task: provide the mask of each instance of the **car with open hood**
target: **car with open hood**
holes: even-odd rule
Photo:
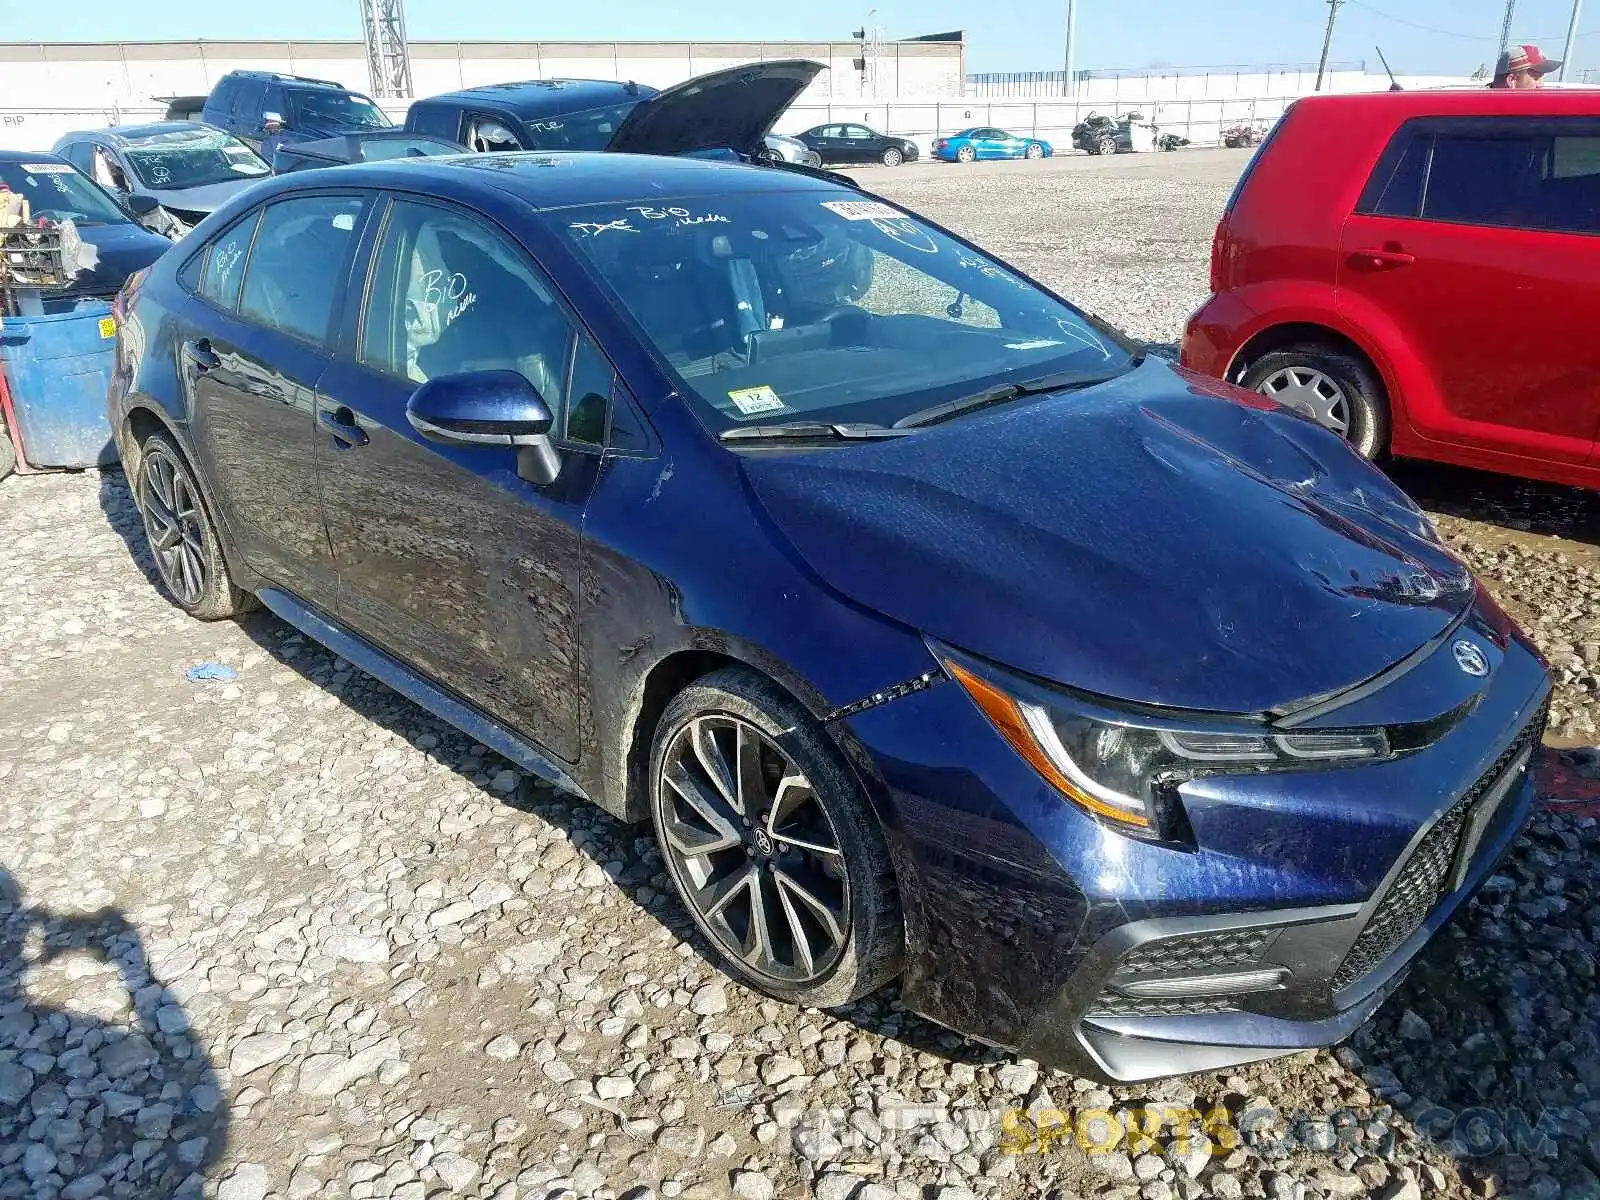
[[[111,192],[150,229],[174,237],[180,237],[229,198],[270,173],[268,164],[238,138],[215,128],[192,122],[164,122],[68,133],[57,141],[53,150]]]
[[[967,240],[833,177],[738,162],[551,151],[364,164],[270,180],[212,217],[125,296],[110,414],[164,588],[194,617],[220,619],[256,602],[529,771],[627,821],[649,822],[661,854],[654,886],[673,890],[727,972],[766,995],[817,1007],[841,1006],[897,979],[904,1002],[941,1023],[1056,1066],[1122,1080],[1217,1069],[1344,1039],[1384,1001],[1420,950],[1491,872],[1527,819],[1551,679],[1539,655],[1401,492],[1325,428],[1265,398],[1168,364]]]
[[[70,305],[81,299],[111,299],[130,275],[154,263],[173,243],[143,227],[106,191],[57,154],[41,152],[0,150],[0,188],[26,198],[30,223],[58,224],[70,220],[87,253],[80,253],[80,260],[90,262],[72,278],[68,286],[47,298],[50,306]]]
[[[445,138],[484,152],[523,150],[578,151],[598,150],[673,155],[722,151],[747,158],[766,157],[766,137],[775,122],[824,68],[819,63],[797,60],[777,60],[742,65],[702,75],[661,91],[630,81],[552,79],[481,86],[416,101],[407,112],[405,130]]]

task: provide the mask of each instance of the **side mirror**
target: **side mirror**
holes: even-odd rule
[[[145,194],[132,194],[126,197],[125,204],[130,213],[136,217],[146,217],[160,207],[160,203],[155,197]]]
[[[519,473],[538,485],[552,482],[559,473],[560,456],[548,438],[554,421],[551,410],[536,388],[522,375],[514,371],[497,370],[445,375],[429,380],[415,391],[407,403],[407,418],[414,429],[426,439],[446,445],[518,447]]]

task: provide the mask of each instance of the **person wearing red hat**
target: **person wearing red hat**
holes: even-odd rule
[[[1509,49],[1500,55],[1491,87],[1495,89],[1536,89],[1542,87],[1544,76],[1560,68],[1561,62],[1547,58],[1536,45],[1526,44]]]

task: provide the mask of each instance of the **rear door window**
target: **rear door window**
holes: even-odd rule
[[[1387,150],[1364,191],[1358,212],[1452,223],[1540,231],[1600,234],[1600,121],[1588,118],[1530,118],[1526,119],[1424,120],[1407,123]]]
[[[355,247],[365,202],[359,195],[311,195],[282,200],[268,206],[261,217],[260,230],[246,267],[239,305],[239,316],[312,342],[321,342],[326,338],[337,303],[347,289],[350,258]]]
[[[235,117],[245,124],[259,123],[266,86],[264,82],[253,80],[240,81],[233,103],[232,110]]]
[[[218,308],[231,312],[236,306],[245,262],[259,219],[259,211],[240,221],[215,239],[204,253],[204,264],[199,280],[197,290],[200,295]]]

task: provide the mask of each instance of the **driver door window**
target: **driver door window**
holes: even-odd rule
[[[441,375],[488,370],[515,370],[529,380],[554,411],[560,409],[575,327],[547,280],[501,232],[463,212],[410,201],[395,201],[391,206],[378,252],[362,334],[362,361],[369,367],[416,384]]]
[[[94,152],[93,177],[98,184],[114,192],[126,194],[130,189],[125,173],[104,148],[97,147]]]
[[[470,123],[467,144],[474,151],[485,153],[509,152],[521,149],[517,136],[503,121],[490,117],[474,117]]]

